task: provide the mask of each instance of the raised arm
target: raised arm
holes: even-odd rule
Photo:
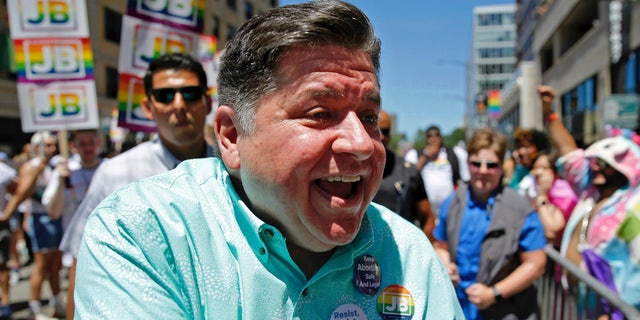
[[[551,86],[540,85],[537,90],[540,96],[542,104],[543,116],[547,124],[550,140],[557,148],[560,156],[563,156],[576,149],[577,149],[577,145],[573,137],[560,120],[552,107],[552,103],[556,96],[556,92]]]

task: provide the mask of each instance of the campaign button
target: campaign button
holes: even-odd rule
[[[333,310],[330,320],[367,320],[366,314],[362,310],[362,309],[357,306],[353,304],[344,304]]]
[[[371,255],[365,254],[360,257],[356,262],[354,269],[354,283],[360,292],[366,295],[372,296],[377,292],[381,284],[381,270],[376,260]]]
[[[415,312],[415,306],[413,298],[410,292],[402,286],[398,285],[389,285],[378,295],[377,310],[384,320],[410,320]]]

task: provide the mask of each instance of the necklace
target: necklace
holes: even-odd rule
[[[588,248],[587,235],[588,229],[592,215],[596,208],[595,204],[591,202],[591,203],[587,204],[586,208],[586,212],[583,216],[581,222],[579,238],[578,247],[578,251],[582,252],[583,251]]]

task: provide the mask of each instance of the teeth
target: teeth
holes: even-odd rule
[[[360,180],[360,176],[332,176],[325,178],[322,180],[326,180],[330,182],[356,182]]]

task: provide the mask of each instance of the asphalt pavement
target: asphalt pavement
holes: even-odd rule
[[[25,266],[20,269],[20,273],[21,277],[19,282],[10,288],[10,297],[14,320],[23,320],[32,319],[29,310],[28,304],[30,293],[29,276],[34,265],[28,265],[30,266]],[[41,294],[41,302],[44,313],[49,315],[49,297],[51,297],[51,293],[48,281],[44,281]],[[65,295],[68,283],[67,277],[65,275],[66,270],[61,273],[61,288]]]

